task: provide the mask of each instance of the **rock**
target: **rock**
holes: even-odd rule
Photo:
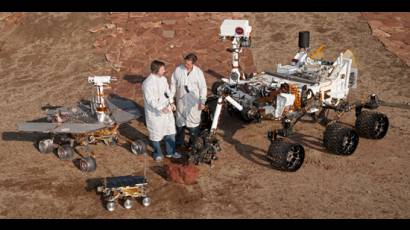
[[[372,34],[373,36],[380,37],[388,37],[392,36],[388,33],[380,29],[376,28],[374,30],[373,28]]]
[[[1,13],[0,14],[0,21],[5,19],[13,14],[14,13],[7,13],[3,12]]]
[[[106,52],[105,57],[107,61],[107,62],[112,63],[116,63],[119,58],[119,54],[117,53],[107,53]]]
[[[168,25],[172,25],[176,24],[176,20],[164,20],[163,19],[162,24]]]
[[[151,28],[157,28],[161,27],[161,21],[157,21],[159,22],[145,22],[138,24],[142,27],[146,29]]]
[[[89,32],[94,33],[101,31],[105,29],[105,26],[99,26],[91,29],[89,29]]]
[[[98,40],[94,42],[93,45],[95,48],[101,48],[107,45],[107,40]]]
[[[136,13],[130,13],[129,16],[131,18],[138,18],[145,17],[147,13],[143,13],[140,12]]]
[[[124,33],[124,28],[120,27],[117,28],[117,33],[122,34],[120,33]]]
[[[163,37],[168,38],[173,38],[175,35],[175,31],[171,30],[164,30],[162,34]]]
[[[110,24],[105,24],[105,28],[109,29],[113,29],[117,26],[115,24],[109,23]]]
[[[119,63],[115,63],[112,65],[112,69],[117,72],[120,72],[122,67],[123,66]]]
[[[175,183],[186,184],[188,185],[195,184],[198,176],[199,169],[195,167],[195,166],[191,164],[187,165],[176,164],[171,162],[165,164],[164,167],[168,180]]]

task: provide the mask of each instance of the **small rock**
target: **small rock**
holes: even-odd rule
[[[173,38],[175,34],[175,31],[171,30],[164,30],[162,34],[163,37],[168,38]]]
[[[105,46],[106,46],[107,42],[107,40],[98,40],[94,42],[93,46],[96,48],[101,48]]]
[[[140,12],[136,13],[130,13],[129,16],[131,18],[138,18],[146,16],[146,13],[143,13]]]
[[[378,37],[389,37],[392,36],[388,33],[384,31],[377,28],[374,28],[372,32],[372,35]]]
[[[4,20],[5,19],[10,16],[12,16],[13,13],[2,13],[4,12],[0,13],[0,21]]]
[[[124,32],[124,28],[120,27],[118,27],[117,30],[118,33],[123,33]]]
[[[116,55],[112,53],[107,53],[106,52],[105,57],[107,61],[107,62],[111,63],[115,63],[117,59],[117,55]]]
[[[176,20],[164,20],[163,19],[162,24],[169,25],[174,25],[176,22]]]
[[[99,26],[91,29],[89,29],[89,32],[94,33],[101,31],[105,29],[105,26]]]
[[[141,26],[146,29],[153,28],[157,28],[161,27],[161,21],[157,21],[159,22],[146,22],[140,23],[140,27]]]
[[[113,29],[117,26],[114,24],[105,24],[105,27],[108,29]]]
[[[113,64],[112,67],[113,70],[117,72],[120,72],[121,71],[121,67],[123,67],[119,64]]]

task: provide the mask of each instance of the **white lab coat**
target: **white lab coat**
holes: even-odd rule
[[[190,128],[196,127],[200,124],[201,118],[201,110],[198,109],[198,105],[200,102],[205,105],[207,94],[207,88],[205,79],[202,70],[198,67],[194,65],[192,70],[187,76],[187,71],[183,65],[179,65],[175,70],[172,76],[171,81],[171,93],[172,97],[176,97],[176,125],[179,127],[186,126]],[[189,93],[186,91],[185,86],[188,86]]]
[[[144,104],[145,116],[147,128],[149,132],[149,139],[152,141],[158,141],[162,140],[165,135],[176,134],[175,119],[172,112],[166,113],[161,112],[162,109],[166,107],[169,103],[173,103],[173,100],[171,96],[167,80],[164,76],[159,77],[153,74],[152,74],[144,80],[142,87],[143,88],[144,100]],[[169,96],[169,99],[166,98],[165,93]]]

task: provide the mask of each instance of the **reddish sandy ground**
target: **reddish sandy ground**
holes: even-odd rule
[[[351,49],[355,55],[359,69],[359,87],[350,94],[354,100],[375,92],[387,102],[408,103],[410,95],[408,57],[395,50],[389,51],[388,41],[407,43],[404,34],[394,35],[398,31],[408,32],[410,14],[400,14],[396,32],[381,28],[386,22],[371,14],[347,13],[162,13],[136,14],[118,13],[25,13],[13,14],[1,13],[0,18],[0,69],[1,75],[0,110],[2,115],[0,149],[1,156],[0,165],[0,217],[9,218],[258,218],[410,218],[410,153],[409,149],[410,117],[407,110],[383,106],[379,110],[389,115],[391,126],[386,138],[377,141],[361,139],[357,150],[352,156],[344,157],[328,154],[322,146],[323,127],[305,121],[296,126],[296,138],[306,147],[306,159],[300,170],[294,173],[285,173],[272,169],[263,158],[270,142],[265,138],[267,128],[279,126],[271,121],[248,125],[224,113],[219,134],[223,150],[213,168],[201,164],[198,184],[187,186],[167,182],[162,176],[162,165],[149,160],[148,172],[152,205],[146,208],[136,204],[130,211],[119,207],[113,214],[105,211],[97,194],[86,190],[86,180],[91,178],[142,173],[143,157],[133,155],[123,147],[98,145],[94,148],[97,153],[97,171],[86,174],[78,170],[71,161],[61,161],[53,155],[41,155],[32,144],[39,135],[16,133],[16,123],[42,117],[41,106],[47,104],[71,105],[80,99],[90,96],[90,88],[85,80],[88,75],[110,74],[119,78],[112,92],[134,100],[143,107],[140,89],[142,80],[148,73],[149,63],[153,58],[167,61],[168,77],[185,53],[193,51],[199,55],[199,66],[205,71],[208,85],[229,72],[230,64],[229,42],[219,42],[218,37],[219,24],[226,18],[248,18],[254,30],[253,47],[242,54],[242,67],[248,72],[274,69],[277,63],[287,63],[297,50],[297,31],[311,30],[311,48],[326,44],[325,57],[331,60],[346,49]],[[147,138],[147,131],[141,119],[121,128],[122,133],[132,138]],[[390,35],[384,40],[374,31],[373,24]],[[342,121],[354,124],[354,115],[349,113]]]

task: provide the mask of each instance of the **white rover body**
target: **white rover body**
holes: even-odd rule
[[[283,129],[268,132],[271,143],[268,151],[267,158],[273,167],[286,171],[297,171],[304,161],[304,149],[302,145],[295,143],[290,143],[287,137],[292,134],[292,127],[299,119],[306,115],[310,115],[313,119],[327,125],[324,137],[324,145],[330,152],[343,155],[349,155],[354,152],[358,144],[359,136],[375,139],[382,139],[387,132],[389,124],[387,116],[378,112],[362,111],[362,109],[376,109],[379,105],[379,101],[376,95],[372,94],[366,102],[358,101],[352,104],[347,103],[347,98],[350,88],[356,88],[358,70],[354,66],[354,56],[349,50],[343,53],[333,62],[315,59],[315,57],[322,47],[311,56],[309,52],[309,31],[299,32],[299,51],[288,65],[278,65],[276,72],[262,72],[249,75],[239,72],[239,55],[242,47],[249,47],[251,38],[251,28],[246,20],[226,20],[222,23],[220,36],[224,39],[228,38],[232,41],[233,67],[230,77],[214,83],[212,90],[215,96],[208,99],[209,111],[212,122],[210,129],[211,136],[217,127],[219,118],[224,102],[228,102],[228,110],[232,113],[240,113],[242,118],[247,121],[260,120],[265,117],[271,117],[282,122]],[[357,120],[354,128],[337,123],[342,113],[356,109]],[[330,123],[326,116],[327,110],[335,110],[338,118]]]

